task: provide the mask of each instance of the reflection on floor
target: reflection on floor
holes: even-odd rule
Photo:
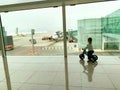
[[[9,56],[8,59],[9,68],[12,86],[12,90],[65,90],[65,83],[64,64],[64,60],[63,56],[34,56],[32,57],[28,56],[24,57],[14,56],[16,57]],[[69,76],[69,89],[72,90],[120,90],[120,56],[98,56],[99,58],[97,62],[95,63],[90,63],[92,62],[87,63],[87,58],[85,61],[81,61],[78,56],[68,56],[68,60]],[[6,83],[2,61],[1,57],[0,59],[0,90],[7,90]]]

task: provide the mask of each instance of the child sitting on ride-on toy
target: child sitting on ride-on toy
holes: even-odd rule
[[[94,52],[92,44],[92,38],[90,36],[88,39],[88,44],[87,45],[84,49],[84,50],[88,49],[87,56],[88,56],[88,60],[91,60],[91,57]]]
[[[86,47],[84,48],[83,49],[83,53],[79,55],[80,59],[84,59],[85,58],[84,54],[86,54],[88,57],[88,62],[91,61],[95,61],[99,58],[95,55],[93,55],[94,52],[92,44],[92,38],[90,36],[88,39],[88,43]],[[86,48],[88,51],[86,53]]]

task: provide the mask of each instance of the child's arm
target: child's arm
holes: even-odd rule
[[[88,48],[88,44],[85,48],[82,49],[85,50]]]

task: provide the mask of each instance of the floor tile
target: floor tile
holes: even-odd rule
[[[115,64],[120,64],[120,62],[117,62],[119,61],[115,58],[119,56],[102,56],[98,58],[100,59],[96,60],[100,63],[98,64],[110,64],[108,65]]]
[[[64,57],[62,56],[42,56],[44,57],[39,56],[21,57],[17,56],[13,57],[11,56],[9,57],[8,55],[8,61],[9,69],[11,80],[13,90],[57,90],[66,90],[65,85],[66,85],[65,78],[65,72]],[[78,56],[77,55],[73,56],[68,56],[68,67],[69,89],[72,90],[120,90],[120,78],[119,80],[120,72],[120,60],[119,56],[97,56],[99,57],[97,66],[96,64],[95,66],[94,63],[87,63],[87,59],[85,59],[85,67],[83,67]],[[2,64],[2,60],[0,58],[0,90],[5,90],[7,89],[5,81],[5,77]]]
[[[53,86],[49,89],[52,90],[66,90],[66,87],[64,86]],[[70,85],[69,90],[82,90],[82,88],[77,86],[75,87],[76,86],[71,86]]]
[[[114,86],[112,82],[106,74],[104,74],[100,73],[102,74],[97,73],[99,74],[92,73],[94,74],[89,76],[88,74],[85,75],[84,73],[82,76],[82,86],[84,87],[88,87],[101,88],[112,88],[113,90]]]
[[[1,69],[0,74],[0,82],[4,80],[5,80],[5,73],[1,68],[0,71]]]
[[[119,65],[117,64],[118,65],[115,64],[113,65],[102,65],[102,66],[106,73],[112,74],[116,74],[114,73],[119,74],[120,74],[119,70],[120,72],[120,63]]]
[[[20,83],[11,83],[11,86],[12,90],[18,90],[21,85],[23,84]],[[7,87],[7,83],[5,82],[1,82],[0,85],[0,90],[8,90]]]
[[[39,85],[29,84],[25,84],[21,86],[18,90],[49,90],[50,86],[48,85]]]
[[[117,90],[115,89],[111,88],[113,89],[109,88],[92,88],[86,87],[82,87],[82,90]]]
[[[120,75],[120,74],[110,74],[108,75],[114,86],[114,87],[119,88],[120,88],[120,77],[119,79]]]
[[[28,71],[17,71],[10,76],[11,80],[11,82],[16,82],[19,83],[17,82],[21,83],[26,82],[26,80],[30,78],[34,72],[30,71],[32,72]]]
[[[54,78],[56,74],[55,72],[37,72],[33,74],[31,78],[26,82],[28,83],[32,83],[37,84],[48,85],[53,84]]]

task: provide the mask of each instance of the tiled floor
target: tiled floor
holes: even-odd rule
[[[65,76],[64,71],[65,73],[64,64],[64,60],[63,56],[28,56],[24,57],[16,56],[8,56],[8,62],[10,75],[12,87],[12,90],[66,90],[65,87]],[[79,57],[75,55],[76,56],[68,56],[68,60],[69,78],[69,90],[120,90],[120,56],[99,56],[98,55],[99,59],[97,63],[87,63],[87,59],[86,57],[85,61],[80,61]],[[2,58],[0,58],[0,90],[7,90],[5,76],[2,62]]]

